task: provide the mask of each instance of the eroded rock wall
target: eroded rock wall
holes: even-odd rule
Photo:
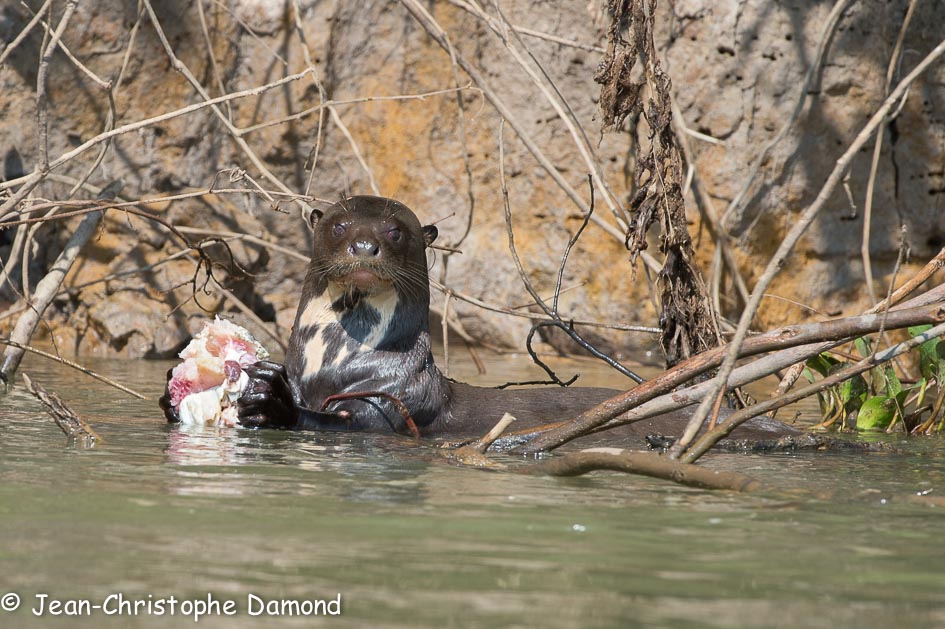
[[[454,2],[421,3],[446,32],[457,52],[478,68],[487,82],[462,91],[471,188],[468,184],[456,91],[443,92],[471,82],[401,4],[378,0],[362,2],[299,2],[300,19],[325,98],[335,101],[335,114],[316,113],[242,134],[249,148],[287,189],[331,201],[343,194],[373,193],[396,197],[440,229],[442,244],[460,243],[461,254],[435,253],[431,274],[454,290],[505,309],[530,303],[508,253],[498,161],[500,117],[481,90],[492,90],[567,183],[587,198],[587,167],[571,134],[542,92],[483,20]],[[692,130],[717,138],[716,144],[692,138],[696,166],[721,216],[745,184],[750,166],[793,114],[833,3],[683,0],[660,7],[660,45],[683,119]],[[727,214],[725,224],[735,240],[740,269],[750,286],[800,211],[815,197],[837,158],[883,99],[885,73],[908,2],[849,3],[827,45],[802,109],[783,140],[770,151],[742,203]],[[152,202],[148,199],[221,187],[277,190],[209,108],[114,137],[100,164],[92,168],[98,147],[53,172],[98,186],[124,179],[121,198],[146,201],[138,206],[190,231],[188,237],[242,233],[306,254],[310,243],[299,206],[281,197],[224,193]],[[165,260],[185,247],[162,226],[111,210],[99,237],[90,242],[47,318],[62,348],[138,356],[171,354],[207,314],[192,300],[194,265],[186,256]],[[884,292],[900,248],[900,223],[905,224],[912,262],[901,273],[923,263],[945,244],[945,123],[945,68],[939,63],[915,84],[885,135],[874,195],[870,249],[879,291]],[[306,68],[292,1],[244,0],[203,5],[171,1],[152,3],[175,53],[212,96],[258,86]],[[516,1],[499,3],[510,24],[522,27],[523,59],[533,54],[574,112],[619,203],[625,204],[633,190],[634,140],[626,131],[599,136],[595,75],[608,19],[599,3]],[[167,56],[147,14],[138,15],[136,2],[104,0],[79,4],[62,41],[97,76],[114,81],[126,64],[115,98],[118,126],[202,101]],[[828,312],[851,313],[867,305],[860,252],[865,194],[872,144],[853,162],[848,183],[855,207],[838,188],[770,292]],[[518,249],[539,292],[551,295],[564,245],[582,220],[579,211],[506,123],[504,131],[505,169]],[[633,275],[620,239],[592,224],[571,254],[559,308],[566,317],[654,325],[657,319],[643,266]],[[36,74],[44,36],[37,27],[0,67],[0,148],[7,156],[7,179],[32,170],[37,162]],[[230,241],[234,257],[252,278],[216,270],[237,295],[287,338],[305,269],[303,260],[245,241]],[[104,130],[109,112],[106,94],[58,52],[49,68],[49,155],[55,158]],[[254,97],[221,104],[220,113],[242,129],[308,110],[321,102],[317,84],[307,77]],[[450,307],[470,334],[488,344],[521,347],[530,323],[453,299]],[[939,42],[945,9],[941,3],[918,3],[896,77],[908,71]],[[34,285],[67,238],[72,222],[46,223],[35,231],[26,282]],[[5,295],[11,305],[22,295],[24,275],[14,253],[13,230],[6,230],[2,252],[12,271]],[[655,345],[649,336],[605,331],[597,337],[612,348],[635,355]],[[9,3],[0,10],[0,36],[9,44],[31,18],[24,8]],[[786,301],[766,300],[760,323],[771,324],[804,319],[809,313]],[[709,280],[714,247],[690,201],[693,234]],[[36,198],[64,199],[71,183],[49,179],[33,193]],[[208,310],[235,308],[210,284],[197,300]],[[739,304],[727,282],[721,290],[724,314],[734,315]],[[616,223],[599,189],[595,213],[612,225]],[[534,31],[583,45],[584,49],[534,36]],[[364,99],[431,93],[421,99]],[[235,167],[251,177],[231,181]],[[94,198],[89,188],[73,198]],[[56,2],[53,25],[63,12]],[[214,257],[227,261],[222,245]]]

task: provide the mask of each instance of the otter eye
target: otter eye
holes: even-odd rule
[[[394,242],[400,242],[402,235],[400,228],[394,227],[387,231],[387,236],[390,240]]]
[[[337,223],[333,225],[332,231],[332,235],[337,238],[339,238],[345,234],[346,230],[346,226],[341,223]]]

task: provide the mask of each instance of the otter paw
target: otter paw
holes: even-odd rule
[[[244,372],[249,376],[249,380],[237,402],[239,421],[242,426],[252,428],[293,428],[297,421],[297,410],[292,396],[284,366],[270,361],[260,361],[244,368]]]
[[[169,387],[172,377],[173,368],[167,371],[166,376],[166,382],[164,394],[158,399],[159,405],[163,412],[165,417],[169,423],[180,423],[181,420],[177,408],[171,404],[171,395]]]

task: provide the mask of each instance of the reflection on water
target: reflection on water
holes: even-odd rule
[[[164,424],[156,404],[130,400],[77,374],[34,361],[25,368],[89,419],[106,441],[90,451],[73,449],[38,404],[18,386],[0,398],[0,595],[14,591],[26,600],[38,592],[99,600],[117,591],[129,596],[224,597],[241,603],[238,616],[203,618],[199,626],[311,626],[311,618],[258,619],[245,614],[246,594],[292,599],[342,596],[342,617],[328,619],[343,626],[799,626],[940,626],[945,624],[945,594],[941,588],[945,473],[942,444],[931,440],[904,444],[901,452],[861,456],[846,454],[713,455],[705,464],[754,475],[775,488],[771,493],[743,496],[678,487],[656,480],[605,472],[570,480],[529,476],[513,471],[524,462],[506,455],[511,471],[490,472],[453,467],[433,445],[389,436],[171,427]],[[156,397],[162,386],[165,364],[102,361],[94,367]],[[91,616],[69,619],[68,626],[168,627],[180,618]],[[24,610],[0,616],[0,627],[37,626],[49,623]],[[619,377],[595,373],[580,362],[585,384],[619,385]],[[532,378],[512,369],[489,375],[495,380]]]

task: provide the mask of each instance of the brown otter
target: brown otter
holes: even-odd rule
[[[394,400],[402,401],[421,435],[478,435],[491,428],[506,411],[518,417],[518,428],[569,418],[619,393],[611,389],[581,387],[504,390],[477,387],[445,379],[433,361],[429,328],[429,288],[425,250],[437,236],[436,226],[422,226],[410,208],[394,200],[371,196],[354,196],[312,215],[314,247],[284,365],[264,361],[247,368],[251,382],[238,402],[241,425],[306,430],[360,430],[406,432],[412,427]],[[679,434],[689,417],[682,412],[667,414],[623,427],[623,436],[643,437],[651,433]],[[734,431],[732,438],[769,440],[800,433],[779,422],[758,418]],[[174,409],[162,398],[162,406],[169,421],[177,421]]]

